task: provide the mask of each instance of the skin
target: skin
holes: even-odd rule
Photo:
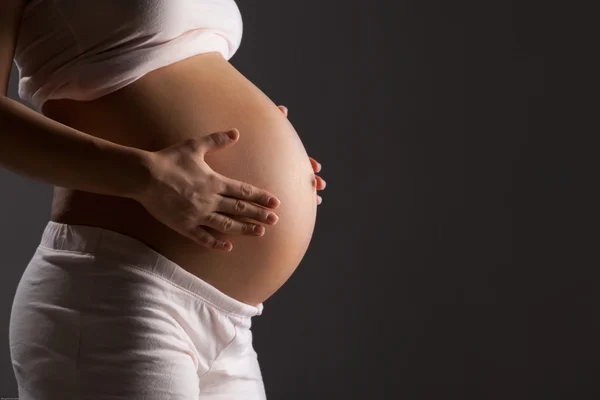
[[[287,107],[272,104],[271,100],[217,53],[208,53],[192,57],[151,72],[121,90],[88,102],[59,99],[46,102],[43,115],[87,133],[123,145],[151,151],[165,148],[192,136],[202,137],[208,133],[234,127],[244,133],[238,144],[220,152],[207,153],[203,159],[217,173],[275,192],[283,203],[276,211],[281,221],[273,226],[267,226],[263,238],[223,233],[213,229],[211,233],[219,240],[231,240],[235,249],[232,253],[204,248],[151,217],[139,203],[115,196],[105,196],[55,187],[51,219],[60,223],[97,226],[131,236],[229,296],[247,304],[256,305],[268,299],[291,277],[305,254],[312,236],[321,191],[326,182],[316,174],[321,170],[321,165],[307,154],[299,137],[287,119]],[[210,95],[200,96],[195,94],[199,89]],[[263,146],[264,140],[272,140],[272,146]],[[281,156],[277,150],[280,146],[283,153],[288,152],[289,156]],[[280,132],[291,132],[288,137]],[[241,222],[252,222],[243,217]]]
[[[317,190],[322,190],[326,188],[326,183],[324,179],[317,175],[315,175],[315,182]],[[321,164],[311,157],[309,157],[313,170],[315,174],[321,171],[322,167]],[[279,105],[278,108],[284,115],[287,119],[289,113],[288,108],[282,105]],[[319,206],[322,202],[322,197],[317,194],[317,203]]]

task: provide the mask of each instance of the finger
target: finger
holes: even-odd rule
[[[241,216],[253,219],[257,221],[271,225],[275,225],[280,218],[273,212],[244,201],[243,200],[226,197],[222,197],[217,207],[216,211],[228,214],[234,216]]]
[[[321,164],[316,161],[316,160],[311,157],[309,157],[309,159],[310,161],[314,172],[320,172],[322,168]]]
[[[326,181],[322,178],[319,176],[315,176],[316,185],[316,189],[318,190],[322,190],[325,189],[326,185]]]
[[[232,129],[224,132],[218,132],[212,133],[203,137],[200,141],[199,146],[197,146],[197,150],[201,151],[201,153],[205,153],[226,147],[236,142],[239,138],[239,131],[236,129]]]
[[[205,229],[201,226],[196,226],[191,233],[191,238],[206,248],[219,250],[226,251],[231,251],[233,247],[231,243],[226,241],[218,240]]]
[[[286,118],[288,117],[289,110],[285,106],[282,105],[278,106],[278,107],[282,113],[283,113]]]
[[[265,232],[265,228],[262,226],[250,223],[243,223],[235,220],[227,216],[217,213],[210,213],[201,223],[222,233],[251,235],[258,236],[262,236]]]
[[[222,176],[223,188],[220,194],[226,196],[253,202],[268,208],[275,208],[279,206],[281,202],[272,194],[264,190],[255,187],[247,183],[238,181]]]

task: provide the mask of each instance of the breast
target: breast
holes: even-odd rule
[[[93,100],[126,86],[139,76],[196,54],[218,51],[227,59],[233,56],[241,44],[243,25],[240,12],[234,0],[107,0],[94,2],[92,7],[88,2],[76,0],[36,0],[25,8],[20,26],[19,37],[15,50],[14,59],[19,72],[19,96],[39,110],[46,100],[65,98],[82,101]]]
[[[234,146],[205,155],[205,161],[218,173],[269,190],[283,202],[276,211],[280,218],[275,226],[267,227],[264,237],[230,236],[214,233],[218,237],[230,239],[235,249],[229,253],[208,250],[159,223],[138,204],[126,199],[56,188],[53,209],[53,219],[67,223],[79,223],[104,227],[135,237],[192,273],[238,300],[255,305],[267,299],[291,276],[306,252],[314,229],[316,214],[316,197],[313,172],[305,149],[297,133],[273,102],[216,52],[193,57],[149,73],[124,89],[90,102],[63,100],[48,101],[42,111],[45,115],[82,131],[117,143],[152,151],[163,148],[190,137],[197,137],[235,127],[240,131],[240,139]]]

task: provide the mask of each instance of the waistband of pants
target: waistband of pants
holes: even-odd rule
[[[119,260],[160,276],[174,283],[178,286],[197,295],[204,301],[228,313],[239,317],[246,318],[262,314],[263,306],[262,302],[256,307],[239,301],[223,293],[213,286],[192,274],[135,238],[110,230],[93,226],[65,224],[49,221],[43,232],[40,245],[52,249],[94,254],[100,250],[118,255]]]

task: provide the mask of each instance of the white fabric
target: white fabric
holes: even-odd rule
[[[24,272],[18,285],[11,311],[9,330],[9,343],[11,358],[21,400],[55,400],[59,399],[112,400],[265,400],[266,396],[257,355],[252,344],[251,317],[262,314],[263,305],[253,306],[237,301],[172,262],[134,238],[98,227],[62,224],[50,221],[44,231],[41,242]]]
[[[25,7],[14,58],[19,74],[19,84],[18,91],[20,98],[30,103],[39,111],[48,99],[67,98],[77,100],[93,100],[126,86],[151,71],[201,53],[218,52],[228,61],[240,46],[243,28],[241,14],[234,0],[103,0],[99,1],[71,0],[34,0]]]

